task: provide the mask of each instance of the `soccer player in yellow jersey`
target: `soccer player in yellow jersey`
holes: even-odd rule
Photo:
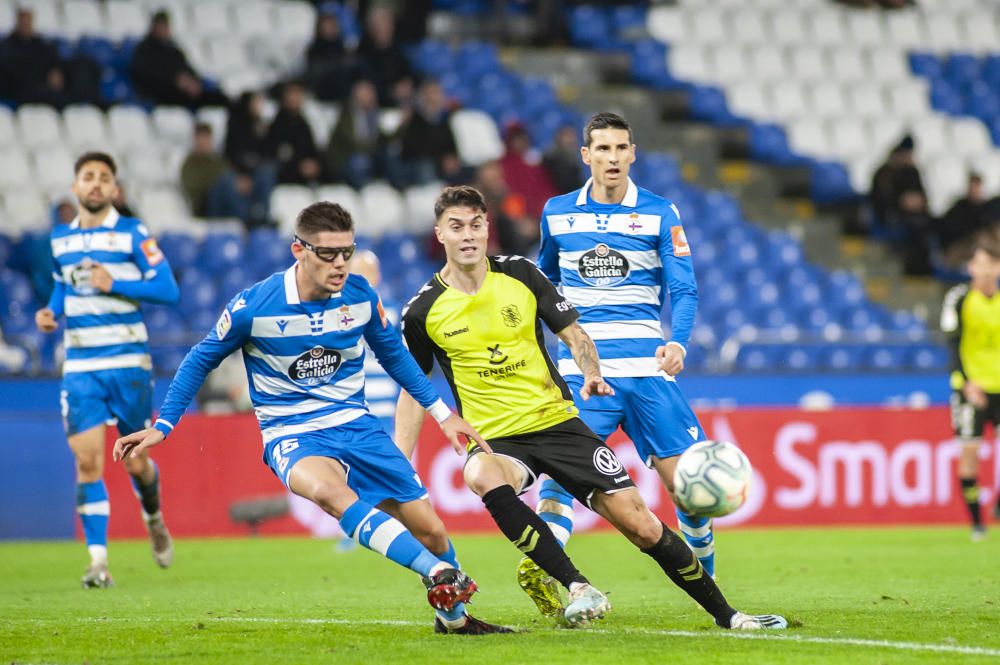
[[[945,296],[941,317],[941,328],[948,337],[951,350],[952,424],[963,445],[959,461],[959,478],[972,523],[972,539],[977,542],[986,535],[980,512],[977,478],[979,465],[978,454],[986,421],[992,423],[995,437],[1000,423],[1000,297],[997,293],[1000,279],[1000,245],[995,237],[980,237],[967,266],[971,282],[952,288]],[[1000,518],[1000,497],[994,509],[994,516]]]
[[[404,339],[421,369],[430,373],[435,358],[448,380],[460,412],[486,438],[493,455],[472,444],[464,472],[466,483],[481,499],[502,533],[570,593],[563,618],[572,626],[602,617],[610,607],[606,596],[589,583],[568,557],[544,521],[518,498],[544,472],[583,503],[604,517],[661,567],[668,577],[706,610],[720,627],[739,629],[784,628],[788,623],[777,615],[747,615],[733,609],[683,539],[666,527],[650,512],[615,453],[580,420],[571,393],[545,350],[541,326],[543,322],[564,341],[584,374],[580,395],[585,400],[613,394],[601,375],[596,345],[576,321],[578,314],[533,263],[520,257],[486,256],[488,225],[483,195],[473,187],[447,187],[435,203],[435,233],[446,252],[447,264],[411,300],[402,314]],[[404,392],[397,409],[396,441],[408,456],[412,452],[423,417],[422,409]]]

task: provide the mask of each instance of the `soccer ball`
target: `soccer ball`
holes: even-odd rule
[[[674,475],[674,496],[681,508],[689,514],[704,517],[720,517],[736,511],[747,499],[752,475],[752,468],[746,455],[734,444],[729,442],[708,440],[697,443],[683,453],[678,460]]]

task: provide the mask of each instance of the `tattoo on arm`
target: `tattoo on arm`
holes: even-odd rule
[[[573,323],[561,336],[569,346],[574,359],[585,376],[600,376],[599,358],[594,342],[582,327],[577,323]]]

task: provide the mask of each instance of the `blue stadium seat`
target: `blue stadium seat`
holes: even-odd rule
[[[168,233],[158,237],[158,244],[175,272],[181,273],[197,262],[200,251],[200,246],[197,240],[187,235],[172,233]]]
[[[823,348],[808,346],[800,346],[792,345],[784,347],[780,363],[783,369],[794,371],[814,371],[820,366],[820,354]]]
[[[569,16],[569,29],[572,41],[575,45],[600,49],[606,48],[613,30],[610,17],[604,9],[589,5],[582,5],[571,9]]]
[[[788,165],[796,163],[798,159],[794,154],[789,146],[787,136],[783,128],[773,124],[767,123],[749,122],[749,146],[752,156],[757,159],[766,162],[781,165]]]
[[[774,371],[777,367],[779,359],[777,349],[774,347],[748,344],[741,349],[734,363],[735,369],[743,371]]]
[[[172,307],[156,305],[143,305],[142,309],[144,322],[151,336],[163,333],[175,332],[180,324],[176,312]]]
[[[927,344],[915,346],[909,350],[907,361],[908,366],[912,369],[920,371],[945,371],[949,366],[949,353],[947,349],[939,345]]]
[[[906,357],[908,349],[902,346],[880,345],[874,345],[867,350],[864,356],[864,363],[867,368],[880,371],[899,370],[906,369],[907,366]]]
[[[215,274],[219,274],[242,261],[244,256],[244,240],[235,234],[227,233],[211,232],[203,239],[198,260],[198,266]]]
[[[942,72],[944,78],[957,88],[963,88],[979,77],[981,65],[979,59],[975,55],[964,53],[952,53],[945,61]]]
[[[930,79],[935,79],[943,76],[943,68],[940,60],[934,54],[925,52],[914,52],[909,55],[909,62],[911,70],[914,74]]]

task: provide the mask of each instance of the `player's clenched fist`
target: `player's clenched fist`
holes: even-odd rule
[[[165,435],[160,430],[153,428],[148,428],[120,438],[116,440],[113,451],[113,458],[116,462],[121,460],[130,455],[134,457],[147,449],[160,443],[165,439]]]
[[[56,330],[58,323],[53,311],[50,308],[46,307],[36,311],[35,320],[36,326],[40,332],[46,333],[50,333]]]

